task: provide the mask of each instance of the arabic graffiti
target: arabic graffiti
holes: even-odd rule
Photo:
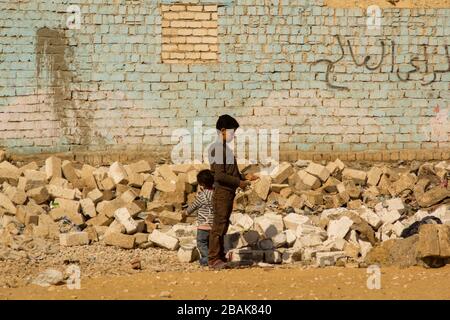
[[[430,74],[428,45],[422,43],[423,51],[423,60],[418,56],[413,56],[410,60],[409,65],[413,68],[406,71],[401,71],[398,65],[396,69],[396,56],[395,52],[396,44],[394,40],[390,40],[391,44],[391,67],[390,72],[395,73],[400,81],[405,82],[411,80],[410,75],[416,72],[420,72],[420,65],[424,60],[425,70],[425,75]],[[362,61],[358,61],[356,57],[350,40],[347,40],[347,44],[353,63],[357,66],[362,66],[371,71],[379,70],[383,64],[384,59],[386,55],[386,43],[384,40],[380,40],[380,57],[378,62],[373,63],[374,58],[370,55],[365,56]],[[336,63],[340,62],[345,57],[345,50],[340,35],[335,35],[340,48],[340,57],[334,61],[329,59],[320,59],[312,63],[314,65],[321,63],[326,63],[327,65],[325,81],[330,88],[342,90],[349,90],[349,88],[345,86],[335,84],[331,79]],[[432,79],[425,81],[426,76],[424,76],[421,83],[424,87],[436,81],[437,77],[436,74],[450,72],[450,64],[449,45],[445,45],[444,48],[447,61],[447,67],[443,69],[434,69],[432,72]]]

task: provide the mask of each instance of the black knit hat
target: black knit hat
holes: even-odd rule
[[[225,114],[226,115],[221,115],[218,119],[216,123],[216,128],[217,130],[226,129],[232,129],[237,130],[235,129],[239,128],[239,124],[236,119],[235,119],[229,115]]]

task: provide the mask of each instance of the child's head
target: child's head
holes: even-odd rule
[[[233,140],[235,130],[239,128],[239,124],[236,119],[226,114],[225,115],[221,115],[218,119],[216,123],[216,128],[221,135],[223,140],[227,142],[229,142]]]
[[[206,169],[207,170],[201,170],[197,175],[197,181],[199,185],[203,187],[208,189],[212,189],[213,188],[214,180],[214,176],[213,176],[211,171]]]

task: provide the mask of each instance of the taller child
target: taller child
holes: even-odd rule
[[[228,145],[234,138],[235,131],[239,128],[239,123],[232,117],[228,115],[221,115],[217,121],[216,126],[218,136],[216,141],[209,150],[209,159],[211,166],[211,170],[214,176],[214,190],[213,197],[214,219],[209,241],[209,246],[208,263],[210,267],[219,269],[226,267],[226,260],[224,246],[224,237],[227,232],[229,225],[229,221],[233,206],[236,189],[239,187],[244,189],[251,183],[247,180],[253,180],[257,178],[252,175],[242,176],[238,168],[237,162],[233,152]]]

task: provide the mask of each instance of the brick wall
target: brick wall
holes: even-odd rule
[[[58,152],[96,150],[149,150],[154,153],[167,153],[175,142],[170,140],[173,130],[182,127],[193,128],[195,120],[202,120],[206,127],[213,127],[218,114],[229,113],[237,117],[243,128],[279,128],[281,153],[356,153],[369,150],[376,154],[389,150],[449,150],[449,95],[450,74],[447,51],[450,32],[450,8],[408,9],[383,8],[381,30],[367,28],[366,10],[359,8],[335,8],[324,6],[323,1],[283,0],[135,1],[79,0],[69,2],[81,8],[81,29],[69,30],[66,26],[68,1],[1,1],[0,6],[0,144],[15,153]],[[192,48],[187,39],[200,42]]]

